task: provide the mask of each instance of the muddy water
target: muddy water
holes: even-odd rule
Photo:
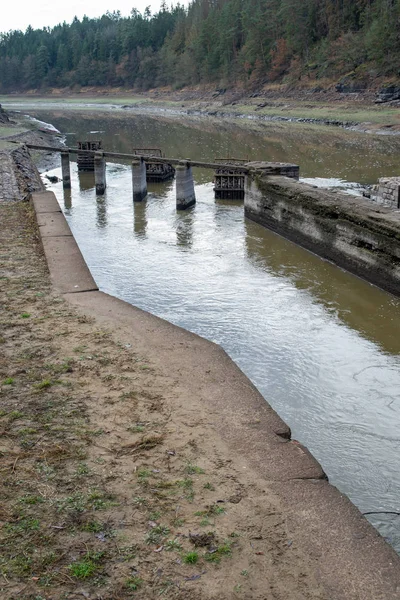
[[[63,193],[60,183],[53,187],[79,244],[100,288],[221,344],[293,430],[293,436],[305,443],[323,466],[332,481],[363,511],[400,511],[400,301],[281,238],[258,225],[244,219],[242,202],[215,202],[209,172],[195,171],[197,202],[195,208],[182,214],[175,211],[174,184],[151,185],[147,201],[133,206],[129,165],[109,165],[107,170],[108,188],[104,198],[96,198],[91,175],[79,177],[73,164],[72,193]],[[395,173],[400,143],[394,139],[378,138],[337,130],[297,126],[269,125],[250,132],[239,126],[199,120],[181,122],[162,118],[65,114],[40,112],[39,116],[67,133],[70,146],[79,138],[101,137],[107,149],[127,152],[134,146],[161,146],[167,155],[203,159],[227,154],[299,162],[304,176],[333,177],[370,184],[379,176]],[[400,516],[379,514],[368,518],[400,552]]]

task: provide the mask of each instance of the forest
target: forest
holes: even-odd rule
[[[44,90],[55,87],[78,89],[84,86],[133,88],[139,90],[167,86],[174,90],[189,86],[212,84],[221,88],[238,87],[250,90],[267,83],[282,82],[295,85],[301,82],[336,81],[344,78],[367,85],[377,79],[396,80],[400,79],[400,0],[193,0],[188,6],[163,4],[155,15],[148,8],[142,14],[133,8],[129,17],[122,17],[119,12],[108,12],[100,18],[75,18],[71,24],[62,23],[52,28],[17,30],[0,34],[0,92],[5,93],[30,90]]]

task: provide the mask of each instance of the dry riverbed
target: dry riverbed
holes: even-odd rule
[[[49,90],[46,95],[28,93],[22,96],[12,95],[0,97],[0,101],[7,106],[11,104],[21,109],[25,106],[40,104],[41,108],[59,106],[93,111],[102,107],[120,109],[130,112],[168,112],[182,114],[197,114],[215,116],[226,119],[233,118],[252,120],[296,121],[310,123],[342,126],[370,133],[393,134],[400,134],[400,118],[398,102],[390,103],[376,104],[377,90],[358,93],[338,93],[332,83],[325,89],[318,91],[311,89],[293,89],[287,86],[272,85],[259,89],[256,94],[242,89],[217,90],[213,87],[202,86],[173,91],[167,88],[160,88],[143,92],[118,88],[82,88],[78,94],[68,89],[57,89]]]
[[[150,356],[143,356],[92,320],[75,310],[51,287],[33,212],[28,203],[0,204],[1,331],[0,348],[1,445],[0,464],[1,523],[0,596],[6,600],[81,598],[111,600],[130,598],[153,599],[159,597],[189,599],[328,599],[314,577],[316,559],[304,554],[293,537],[278,499],[250,469],[244,473],[217,435],[208,426],[201,409],[192,398],[183,397],[172,373],[170,379],[159,373]]]

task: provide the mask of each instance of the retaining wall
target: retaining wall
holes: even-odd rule
[[[344,193],[318,188],[283,177],[267,177],[260,173],[254,172],[246,177],[245,202],[245,216],[259,223],[372,283],[400,297],[400,211],[374,205],[370,201]]]
[[[390,178],[380,178],[377,186],[375,186],[371,197],[377,203],[390,208],[395,209],[400,209],[400,177],[392,177]]]

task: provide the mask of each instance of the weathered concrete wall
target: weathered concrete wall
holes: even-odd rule
[[[28,149],[24,145],[12,146],[10,143],[10,148],[5,147],[0,153],[0,202],[4,202],[17,201],[28,197],[32,192],[44,189],[39,173],[30,156]]]
[[[0,123],[9,123],[9,119],[7,114],[5,110],[2,107],[0,103]]]
[[[266,177],[256,172],[246,177],[245,202],[245,216],[263,225],[306,248],[390,292],[400,296],[400,212],[374,205],[365,199],[329,190],[317,189],[305,184],[299,183],[285,177]]]
[[[371,199],[372,199],[377,203],[383,206],[394,209],[400,209],[400,177],[392,177],[390,178],[380,178],[377,186],[374,186],[374,189],[371,195]]]
[[[299,178],[300,169],[298,165],[289,163],[275,162],[266,162],[254,161],[252,162],[246,163],[246,167],[257,171],[261,173],[265,176],[283,176],[294,179],[298,180]]]

